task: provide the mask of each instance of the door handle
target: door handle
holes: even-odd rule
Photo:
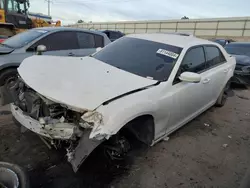
[[[70,56],[75,56],[75,54],[71,52],[67,55]]]
[[[230,70],[227,68],[228,69],[224,69],[223,72],[226,73]]]
[[[205,78],[202,82],[204,84],[206,84],[210,82],[210,79],[209,78]]]

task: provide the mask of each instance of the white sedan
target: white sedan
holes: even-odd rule
[[[215,104],[223,106],[226,100],[226,91],[230,79],[233,75],[236,63],[234,58],[228,55],[222,47],[218,44],[191,36],[185,36],[173,34],[137,34],[126,36],[110,44],[90,57],[69,57],[35,56],[25,59],[18,69],[20,79],[10,87],[14,102],[10,106],[15,119],[28,129],[48,139],[53,140],[52,144],[67,142],[67,152],[68,160],[76,171],[91,152],[100,144],[104,144],[107,152],[111,158],[118,158],[124,156],[129,150],[131,144],[123,132],[125,131],[135,135],[141,141],[149,145],[153,145],[167,136]]]

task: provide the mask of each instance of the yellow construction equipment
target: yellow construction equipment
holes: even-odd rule
[[[33,27],[57,27],[61,26],[61,21],[51,22],[53,21],[47,21],[40,18],[34,18],[36,19],[31,18],[33,25]]]
[[[61,22],[59,21],[55,23],[38,18],[29,18],[28,13],[28,9],[30,6],[29,0],[0,0],[0,36],[6,36],[10,37],[16,34],[25,30],[37,27],[61,26]]]

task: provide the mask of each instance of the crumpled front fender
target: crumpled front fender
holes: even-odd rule
[[[75,151],[69,152],[67,153],[68,159],[68,160],[71,164],[73,168],[74,172],[77,172],[81,165],[93,151],[95,149],[105,140],[103,140],[89,139],[89,135],[91,131],[92,130],[85,130],[81,138],[78,143],[77,147],[73,150]]]

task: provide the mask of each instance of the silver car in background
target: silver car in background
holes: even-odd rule
[[[87,56],[96,52],[96,49],[100,47],[102,48],[111,42],[109,38],[104,33],[97,31],[93,31],[76,28],[60,27],[47,27],[42,28],[38,28],[32,29],[14,36],[4,41],[0,46],[0,85],[1,91],[0,102],[3,104],[8,103],[5,101],[8,94],[2,92],[12,81],[16,79],[17,75],[17,68],[24,59],[31,56],[37,54],[38,46],[43,45],[46,47],[46,51],[42,53],[45,55],[62,56],[71,56],[78,57]]]

